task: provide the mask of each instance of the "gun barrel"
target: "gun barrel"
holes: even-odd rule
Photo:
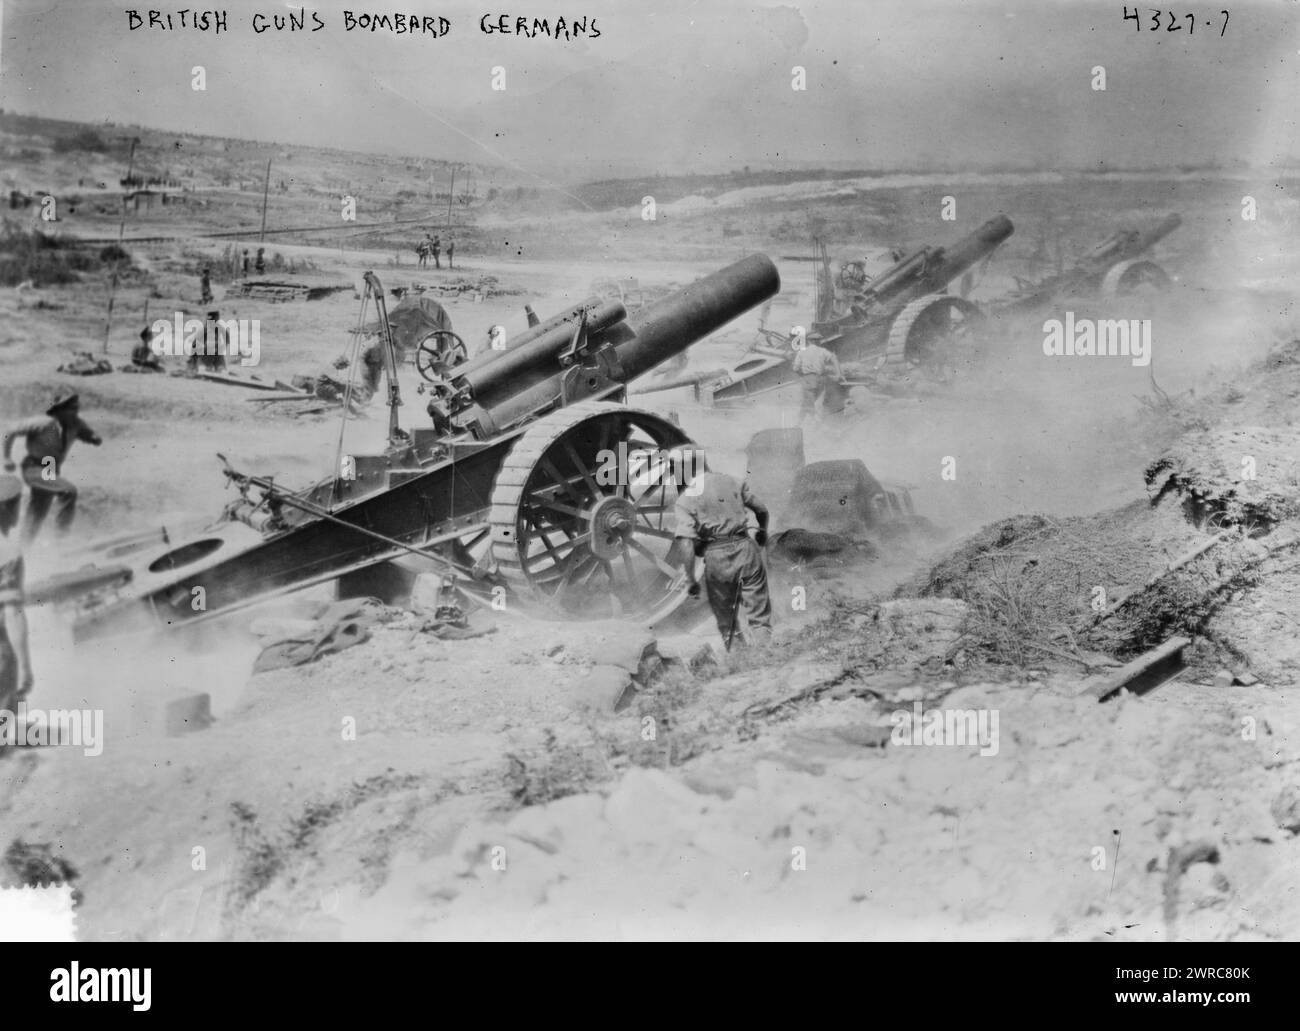
[[[771,259],[764,254],[755,254],[717,271],[641,310],[610,337],[616,345],[625,383],[631,381],[773,296],[780,290],[780,275]]]
[[[1153,246],[1181,226],[1182,220],[1178,214],[1173,213],[1168,216],[1158,225],[1141,238],[1139,253]]]
[[[1014,232],[1014,226],[1008,217],[1000,215],[987,221],[974,231],[951,246],[939,248],[923,248],[891,268],[868,286],[868,292],[878,302],[889,301],[897,294],[933,292],[942,288],[992,251]]]
[[[635,313],[589,335],[589,353],[609,343],[616,359],[612,366],[619,380],[626,384],[694,344],[727,323],[776,294],[780,288],[779,272],[769,257],[757,253],[717,271]],[[506,427],[547,406],[560,395],[563,370],[557,359],[560,349],[571,337],[552,342],[549,334],[524,346],[539,349],[527,365],[529,376],[524,380],[491,385],[491,393],[501,399],[486,405],[475,395],[496,426]],[[496,376],[503,363],[500,358],[480,371]]]
[[[986,222],[973,232],[953,245],[944,249],[941,275],[942,281],[935,286],[944,286],[990,253],[1014,232],[1014,224],[1004,215],[999,215]]]
[[[574,310],[528,332],[526,339],[503,351],[468,364],[454,377],[453,384],[459,389],[467,388],[475,403],[489,407],[554,375],[559,368],[558,356],[571,342],[584,314],[589,337],[614,327],[626,318],[626,310],[622,302],[612,301]]]

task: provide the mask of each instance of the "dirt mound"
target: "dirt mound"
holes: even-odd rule
[[[1300,430],[1289,428],[1240,427],[1188,435],[1147,467],[1144,476],[1148,489],[1155,492],[1156,501],[1171,493],[1181,497],[1187,517],[1197,526],[1241,526],[1251,533],[1265,532],[1283,520],[1300,514],[1300,467],[1295,456],[1300,445]]]
[[[1224,540],[1172,573],[1170,569],[1210,539],[1184,519],[1176,506],[1139,501],[1099,515],[1057,520],[1040,515],[1014,517],[991,524],[969,537],[925,573],[901,585],[895,597],[949,597],[967,602],[971,611],[969,634],[996,659],[1022,665],[1041,662],[1054,653],[1079,654],[1078,648],[1128,654],[1149,648],[1176,632],[1197,632],[1230,592],[1240,587],[1254,552],[1242,542]]]

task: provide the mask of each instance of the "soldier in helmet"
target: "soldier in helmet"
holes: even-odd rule
[[[814,334],[804,337],[792,329],[791,344],[794,354],[791,370],[799,376],[801,391],[800,422],[814,414],[818,398],[822,400],[824,413],[837,414],[843,410],[846,399],[843,374],[835,354],[820,345],[819,338]]]
[[[700,588],[694,569],[694,557],[704,557],[704,589],[726,648],[730,650],[740,638],[739,617],[743,608],[750,637],[756,644],[767,640],[771,631],[771,605],[762,549],[767,541],[768,509],[752,494],[747,484],[723,473],[706,470],[704,449],[687,447],[670,452],[670,461],[675,465],[677,482],[687,482],[675,505],[675,544],[679,555],[685,554],[684,568],[690,596],[698,596]],[[750,537],[748,516],[752,512],[758,525],[754,536]]]

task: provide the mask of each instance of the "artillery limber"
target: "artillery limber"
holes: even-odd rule
[[[677,486],[669,450],[690,442],[681,428],[664,417],[622,404],[628,383],[778,292],[779,273],[767,256],[753,255],[702,279],[628,317],[622,302],[593,299],[524,331],[507,351],[488,353],[430,378],[429,426],[407,430],[399,425],[400,394],[389,332],[389,445],[381,455],[341,455],[333,474],[304,490],[287,490],[270,477],[241,473],[226,463],[224,472],[239,494],[210,529],[184,541],[151,534],[134,548],[118,543],[105,563],[35,589],[44,601],[74,601],[78,638],[183,627],[304,587],[337,580],[343,592],[385,595],[423,570],[453,576],[463,593],[488,603],[503,598],[578,617],[655,616],[674,607],[685,594],[671,551]],[[381,289],[373,274],[367,274],[367,294],[380,306],[380,327],[388,327]]]

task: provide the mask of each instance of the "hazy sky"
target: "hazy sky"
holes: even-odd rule
[[[933,164],[1144,165],[1247,159],[1260,163],[1300,154],[1294,114],[1300,91],[1300,9],[1293,0],[1231,7],[1225,34],[1221,3],[1179,2],[1174,12],[1196,12],[1195,31],[1167,32],[1168,13],[1151,32],[1151,9],[1143,4],[1141,32],[1120,3],[927,0],[819,0],[809,4],[666,0],[627,3],[539,0],[497,8],[407,0],[307,4],[326,24],[320,32],[253,32],[253,14],[284,15],[303,4],[230,3],[225,32],[128,30],[130,2],[2,0],[4,17],[0,89],[6,109],[70,119],[126,122],[221,135],[502,163],[575,181],[616,173],[827,163],[896,167]],[[498,15],[595,20],[601,38],[572,41],[481,33],[480,17]],[[444,38],[344,30],[343,10],[444,16],[452,29]],[[191,90],[191,67],[206,68],[207,91]],[[794,65],[806,68],[807,90],[790,89]],[[1106,91],[1091,89],[1092,68],[1106,68]],[[506,90],[492,90],[494,67],[505,68]]]

